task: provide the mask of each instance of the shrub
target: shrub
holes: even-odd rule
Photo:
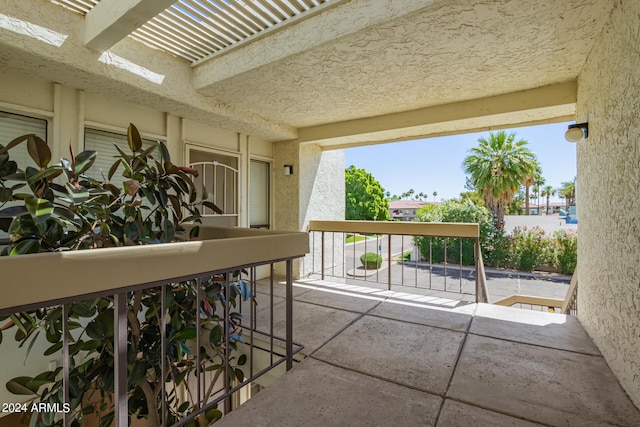
[[[502,233],[497,231],[493,225],[492,216],[485,207],[478,206],[469,200],[460,201],[450,200],[439,205],[428,205],[418,210],[417,215],[419,221],[426,222],[478,223],[480,228],[480,244],[486,259],[491,259],[491,255],[487,258],[485,254],[490,253],[493,248],[491,242]],[[474,242],[470,239],[463,239],[460,246],[460,239],[454,238],[443,239],[439,238],[417,237],[415,239],[423,258],[430,259],[434,262],[443,262],[445,257],[445,241],[446,247],[447,259],[453,262],[459,262],[462,248],[462,264],[469,265],[474,265]]]
[[[518,270],[530,272],[543,263],[551,263],[552,255],[552,242],[542,229],[536,226],[531,229],[517,227],[514,231],[510,239],[511,243],[512,260]]]
[[[575,230],[559,230],[554,233],[553,260],[553,266],[563,274],[573,274],[577,264],[577,234]]]
[[[107,180],[103,182],[84,175],[95,162],[96,153],[92,151],[72,152],[58,164],[50,165],[52,154],[45,141],[34,135],[24,135],[0,147],[0,230],[9,233],[9,240],[0,252],[0,257],[37,253],[174,242],[186,222],[200,222],[199,206],[203,205],[221,214],[221,210],[203,197],[199,200],[192,176],[197,176],[197,170],[172,164],[167,146],[160,142],[149,148],[143,147],[139,132],[133,125],[128,125],[128,153],[117,147],[120,154],[109,171],[110,180],[119,169],[126,180],[120,189]],[[224,357],[228,349],[236,350],[243,341],[240,330],[225,338],[225,329],[236,331],[242,316],[239,312],[221,313],[224,300],[235,308],[241,297],[246,302],[250,297],[250,286],[239,278],[239,272],[230,277],[211,277],[199,280],[196,288],[192,281],[175,283],[165,288],[167,301],[166,323],[157,313],[160,307],[161,288],[152,288],[131,292],[127,300],[128,336],[128,373],[129,417],[146,418],[150,427],[160,426],[162,401],[168,401],[167,424],[190,414],[194,409],[191,376],[201,368],[211,371],[212,381],[227,373],[230,381],[243,381],[242,370],[236,367],[245,363],[246,358]],[[85,425],[84,416],[97,416],[101,426],[110,425],[114,415],[113,397],[114,383],[113,327],[114,306],[112,297],[97,297],[68,304],[69,326],[75,330],[70,339],[69,396],[69,424],[73,426]],[[0,333],[14,327],[17,346],[31,351],[34,340],[42,331],[51,345],[44,355],[59,355],[63,344],[63,309],[59,306],[0,316]],[[29,403],[63,404],[63,386],[61,368],[32,377],[18,376],[5,385],[10,392],[29,396]],[[23,171],[10,157],[9,149],[26,142],[28,152],[38,169],[28,165]],[[197,332],[197,326],[210,329],[208,344],[213,351],[209,353],[193,348],[192,338]],[[61,425],[62,419],[54,420],[54,413],[33,417],[29,425],[44,426]],[[166,327],[166,356],[161,359],[162,327]],[[208,422],[223,415],[213,407],[205,416]],[[220,284],[232,279],[229,291]],[[189,236],[196,237],[198,228],[193,227]],[[42,280],[48,280],[47,271],[42,271]],[[200,353],[200,358],[190,357],[195,351]],[[83,273],[89,281],[92,273]],[[209,390],[205,400],[215,391]]]
[[[363,254],[360,258],[361,263],[368,269],[379,269],[382,264],[383,260],[381,256],[374,252],[368,252]]]
[[[503,267],[509,264],[511,260],[510,241],[507,235],[501,230],[499,230],[494,227],[492,231],[488,233],[485,239],[481,239],[481,248],[483,256],[483,261],[486,266],[497,267]]]

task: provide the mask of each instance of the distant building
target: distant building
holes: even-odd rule
[[[548,214],[555,214],[560,212],[560,210],[566,210],[566,203],[563,201],[559,202],[549,202],[549,210]],[[539,205],[535,203],[529,203],[530,215],[536,215],[540,212],[544,213],[547,207],[546,202],[541,202]],[[523,212],[525,208],[525,204],[523,201],[522,206]]]
[[[389,212],[391,220],[406,221],[413,221],[416,219],[417,211],[420,207],[431,204],[438,204],[437,202],[433,202],[410,200],[396,200],[392,201],[389,201]]]

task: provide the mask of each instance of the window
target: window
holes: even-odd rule
[[[269,200],[270,198],[270,163],[257,160],[250,160],[250,198],[249,202],[250,218],[250,227],[255,228],[269,228],[270,224],[270,214],[269,216],[270,206]]]
[[[34,134],[46,141],[47,127],[47,122],[46,120],[17,115],[0,111],[0,144],[5,146],[14,139],[20,136],[28,134]],[[23,170],[28,166],[36,167],[35,163],[28,154],[26,141],[9,150],[9,158],[17,163],[19,169]],[[18,202],[9,202],[5,203],[0,203],[0,209],[7,208]],[[0,245],[2,245],[2,240],[8,237],[6,232],[0,230]]]
[[[34,134],[46,141],[47,127],[47,120],[33,118],[4,112],[0,112],[0,144],[5,146],[14,139],[25,134]],[[10,159],[17,162],[19,168],[23,170],[28,166],[37,167],[28,154],[27,145],[24,141],[23,143],[13,148],[9,151]]]
[[[97,152],[96,160],[92,166],[86,173],[86,175],[100,181],[107,181],[109,170],[113,164],[120,155],[114,144],[118,145],[126,154],[130,152],[126,135],[92,129],[85,129],[85,150],[91,150]],[[121,175],[125,168],[121,165],[112,178],[111,183],[120,188],[126,179]],[[143,145],[148,146],[156,143],[155,141],[147,139],[142,139]],[[154,154],[159,156],[157,149]]]

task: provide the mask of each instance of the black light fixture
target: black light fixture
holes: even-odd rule
[[[565,139],[569,142],[577,142],[584,138],[588,138],[588,122],[580,123],[569,125],[567,130],[565,134]]]

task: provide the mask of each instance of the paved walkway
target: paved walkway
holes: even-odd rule
[[[423,295],[430,295],[470,302],[475,302],[475,273],[473,267],[454,264],[449,264],[445,273],[444,266],[439,264],[431,266],[423,262],[416,267],[414,262],[401,263],[395,262],[391,265],[392,273],[391,278],[392,290]],[[486,272],[490,301],[493,302],[514,294],[520,294],[551,298],[564,299],[572,276],[549,273],[526,273],[507,270],[487,269]],[[388,289],[388,267],[384,266],[378,270],[368,270],[366,274],[354,275],[352,270],[344,277],[331,277],[326,279],[349,284],[365,286],[382,289]],[[334,271],[328,270],[327,274],[334,273],[340,275],[342,271]],[[313,277],[319,278],[319,274]],[[362,269],[358,272],[364,273]]]
[[[286,374],[219,422],[224,426],[528,426],[637,426],[640,415],[575,317],[481,304],[442,298],[438,300],[419,295],[407,301],[405,293],[354,285],[308,280],[297,283],[294,288],[294,340],[303,344],[305,358]],[[283,298],[279,297],[274,312],[276,333],[284,334]],[[258,314],[259,324],[270,318],[268,304]],[[284,296],[284,286],[276,286],[277,295]],[[259,295],[268,287],[258,286]]]

